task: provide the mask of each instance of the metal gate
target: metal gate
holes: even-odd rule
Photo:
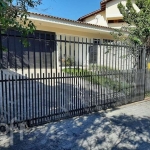
[[[27,122],[29,126],[42,124],[46,122],[58,120],[64,118],[71,117],[118,106],[121,105],[144,99],[144,86],[145,64],[143,60],[145,59],[145,47],[129,47],[122,43],[110,41],[109,43],[99,43],[95,44],[92,39],[79,37],[75,37],[63,35],[55,35],[55,33],[36,31],[35,34],[28,36],[29,46],[25,48],[21,43],[21,36],[15,30],[9,30],[8,32],[2,35],[2,44],[6,49],[1,52],[0,88],[0,114],[3,122],[9,124],[13,118],[15,123],[23,122]],[[96,46],[97,54],[91,52]]]

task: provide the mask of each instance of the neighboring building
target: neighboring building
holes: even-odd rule
[[[127,24],[123,21],[123,17],[119,11],[119,8],[118,10],[117,6],[120,2],[124,5],[126,4],[126,0],[102,0],[100,4],[100,9],[83,16],[78,19],[78,21],[81,21],[87,23],[98,25],[100,25],[113,28],[121,28],[122,26],[126,26]],[[137,7],[134,3],[134,7],[137,11],[138,9]]]

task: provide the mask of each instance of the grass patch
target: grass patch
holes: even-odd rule
[[[150,97],[150,92],[146,92],[145,95],[145,97]]]
[[[101,72],[107,72],[105,71],[111,72],[115,72],[113,71],[118,72],[120,72],[118,70],[110,67],[105,66],[101,66],[93,64],[91,65],[89,65],[89,70],[97,70]]]
[[[86,80],[93,83],[93,84],[97,84],[102,86],[104,87],[108,87],[110,89],[118,91],[122,91],[123,90],[128,89],[132,86],[131,85],[125,82],[119,81],[117,81],[117,78],[112,77],[114,76],[106,76],[98,74],[95,73],[89,70],[83,69],[84,70],[77,68],[65,68],[67,69],[63,69],[63,73],[64,72],[68,74],[75,75],[73,76],[77,76],[81,77],[80,76]]]

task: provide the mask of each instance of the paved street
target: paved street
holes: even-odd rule
[[[144,101],[131,104],[117,108],[114,110],[109,110],[106,112],[100,112],[78,117],[76,117],[58,122],[55,122],[40,126],[26,129],[21,136],[21,140],[19,131],[15,131],[13,135],[8,134],[7,136],[0,136],[0,150],[8,150],[6,149],[15,150],[75,150],[121,150],[119,149],[126,150],[150,150],[150,99]]]

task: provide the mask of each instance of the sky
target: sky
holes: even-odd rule
[[[50,15],[58,17],[60,17],[75,20],[76,20],[82,16],[83,16],[98,9],[100,9],[100,1],[102,0],[42,0],[42,4],[35,9],[31,9],[28,11],[35,12]]]

